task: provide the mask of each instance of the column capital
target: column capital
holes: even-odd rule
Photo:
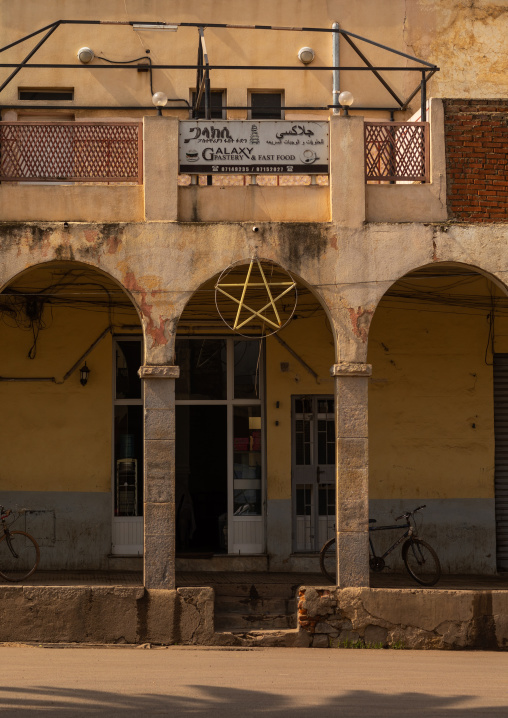
[[[141,366],[137,372],[141,379],[177,379],[180,375],[180,366]]]
[[[342,362],[333,365],[330,369],[330,373],[332,377],[343,376],[361,376],[368,377],[372,375],[372,366],[371,364],[356,362]]]

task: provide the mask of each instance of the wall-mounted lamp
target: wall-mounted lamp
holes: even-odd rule
[[[171,31],[176,32],[178,29],[178,25],[167,24],[161,23],[133,23],[132,25],[133,29],[138,30],[158,30]]]
[[[83,47],[78,50],[77,54],[78,60],[84,64],[89,64],[95,57],[94,53],[92,49],[88,47]]]
[[[86,360],[85,363],[81,369],[80,370],[80,382],[83,387],[87,384],[90,371],[91,370],[87,367]]]
[[[302,47],[298,52],[298,58],[302,63],[306,65],[311,63],[315,57],[315,53],[313,49],[309,47]]]
[[[166,94],[162,92],[156,92],[152,97],[152,101],[155,107],[157,107],[158,115],[162,116],[162,108],[167,104],[168,98]]]
[[[340,105],[344,108],[345,114],[347,117],[349,112],[349,107],[354,103],[354,97],[350,91],[344,91],[339,94],[338,101]]]

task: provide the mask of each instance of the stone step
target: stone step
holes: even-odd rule
[[[214,584],[215,596],[232,596],[244,598],[262,598],[277,597],[290,599],[294,597],[298,586],[297,584],[293,585],[286,583],[225,583],[221,584]]]
[[[215,617],[214,624],[216,632],[223,632],[242,633],[262,630],[263,629],[288,629],[295,628],[296,624],[296,615],[291,616],[282,614],[249,614],[216,612]]]
[[[215,603],[215,609],[216,613],[232,613],[255,614],[281,614],[288,615],[296,612],[296,600],[293,598],[272,597],[268,598],[247,598],[236,596],[216,596]]]

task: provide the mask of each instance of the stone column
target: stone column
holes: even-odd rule
[[[364,146],[364,118],[359,116],[350,116],[346,117],[332,116],[329,123],[330,137],[330,193],[331,215],[332,222],[338,226],[345,227],[360,227],[364,224],[366,216],[366,192]]]
[[[175,381],[179,375],[179,366],[141,366],[139,373],[144,385],[144,587],[151,589],[175,589]]]
[[[331,373],[335,378],[336,420],[337,439],[336,494],[337,564],[337,584],[342,588],[348,587],[369,586],[368,515],[368,381],[372,371],[371,365],[362,363],[342,362],[331,367]]]
[[[144,163],[143,176],[145,203],[145,221],[176,221],[178,214],[178,140],[179,122],[176,118],[156,116],[145,116],[143,122],[143,159]]]

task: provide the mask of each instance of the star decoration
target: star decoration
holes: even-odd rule
[[[284,282],[279,281],[275,282],[267,280],[259,259],[253,258],[250,263],[244,283],[228,283],[218,282],[215,289],[238,305],[235,319],[232,330],[239,330],[254,319],[259,318],[262,322],[272,326],[276,330],[280,329],[283,323],[277,309],[276,303],[296,286],[296,282],[292,281]],[[267,303],[258,310],[246,303],[248,299],[249,289],[253,289],[258,293],[263,286],[266,290]],[[253,268],[256,263],[263,282],[250,281]],[[242,288],[240,300],[229,292],[234,288]],[[246,319],[240,321],[242,310],[248,311],[249,315]],[[267,316],[266,312],[272,310],[275,320]],[[275,297],[272,288],[276,288],[275,293],[282,289]]]

